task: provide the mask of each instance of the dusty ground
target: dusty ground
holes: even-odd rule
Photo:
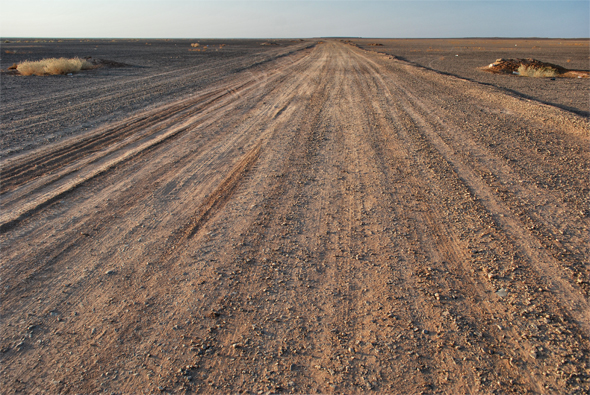
[[[170,103],[219,83],[224,78],[234,73],[247,70],[314,43],[297,40],[275,40],[276,46],[261,46],[265,41],[244,40],[54,40],[10,39],[8,43],[3,43],[0,60],[2,93],[0,97],[2,129],[0,133],[0,155],[4,157],[28,150],[94,129],[106,124],[126,119],[130,114],[150,107]],[[53,76],[25,78],[8,74],[10,65],[27,60],[38,60],[51,57],[74,57],[98,59],[126,64],[130,67],[105,68],[81,72],[72,76]],[[193,48],[190,44],[199,42],[199,48]]]
[[[590,290],[588,261],[590,144],[587,119],[556,107],[506,94],[506,90],[442,74],[333,40],[313,46],[306,42],[245,70],[230,72],[186,96],[149,108],[22,153],[7,143],[2,165],[0,240],[2,246],[0,384],[6,393],[290,392],[295,393],[587,393],[590,389]],[[113,87],[113,98],[129,87],[122,83]],[[263,46],[273,51],[285,47]]]
[[[497,75],[483,72],[477,68],[486,66],[500,58],[533,58],[544,62],[553,63],[572,70],[590,70],[590,40],[586,39],[404,39],[356,39],[351,41],[365,49],[387,53],[429,69],[497,87],[508,94],[543,102],[587,117],[590,116],[590,79],[568,79],[560,78],[556,80]],[[382,44],[377,46],[369,44]]]

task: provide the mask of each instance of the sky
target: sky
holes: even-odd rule
[[[544,0],[508,0],[504,1],[470,0],[455,1],[441,0],[396,0],[382,1],[360,0],[353,1],[333,0],[316,1],[276,0],[260,1],[140,0],[0,0],[0,37],[103,38],[297,38],[320,37],[382,37],[405,38],[484,37],[534,37],[577,38],[590,37],[590,1]]]

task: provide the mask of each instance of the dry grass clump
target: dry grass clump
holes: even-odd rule
[[[36,61],[26,61],[17,65],[17,70],[20,74],[25,76],[34,75],[42,76],[45,75],[53,75],[66,74],[94,68],[93,64],[83,59],[77,58],[68,59],[64,58],[49,58]]]
[[[524,65],[520,65],[518,69],[518,73],[520,76],[524,76],[536,78],[555,77],[559,74],[557,70],[549,67],[532,67]]]
[[[191,47],[194,47],[195,48],[200,46],[200,44],[198,43],[191,43]]]

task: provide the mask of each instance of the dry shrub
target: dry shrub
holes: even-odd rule
[[[40,76],[45,75],[55,75],[72,73],[93,68],[93,64],[83,59],[77,58],[68,59],[64,58],[50,58],[37,61],[27,61],[20,63],[17,67],[18,72],[22,75],[28,76],[31,75],[36,75]]]
[[[200,44],[198,43],[191,43],[191,47],[194,47],[195,48],[200,46]]]
[[[532,67],[524,65],[520,65],[518,69],[518,73],[520,76],[524,76],[536,78],[551,77],[555,77],[558,75],[558,71],[552,68],[548,67]]]
[[[17,67],[18,72],[22,75],[28,76],[31,75],[44,75],[44,66],[41,61],[31,62],[26,61],[19,64]]]

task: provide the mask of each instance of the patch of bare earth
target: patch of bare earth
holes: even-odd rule
[[[267,67],[234,74],[220,83],[174,103],[154,108],[79,136],[2,160],[0,320],[2,326],[0,385],[6,393],[190,392],[385,393],[587,393],[590,389],[590,276],[587,264],[590,217],[588,175],[590,167],[587,119],[556,108],[510,96],[497,89],[437,73],[334,41],[273,60]]]

